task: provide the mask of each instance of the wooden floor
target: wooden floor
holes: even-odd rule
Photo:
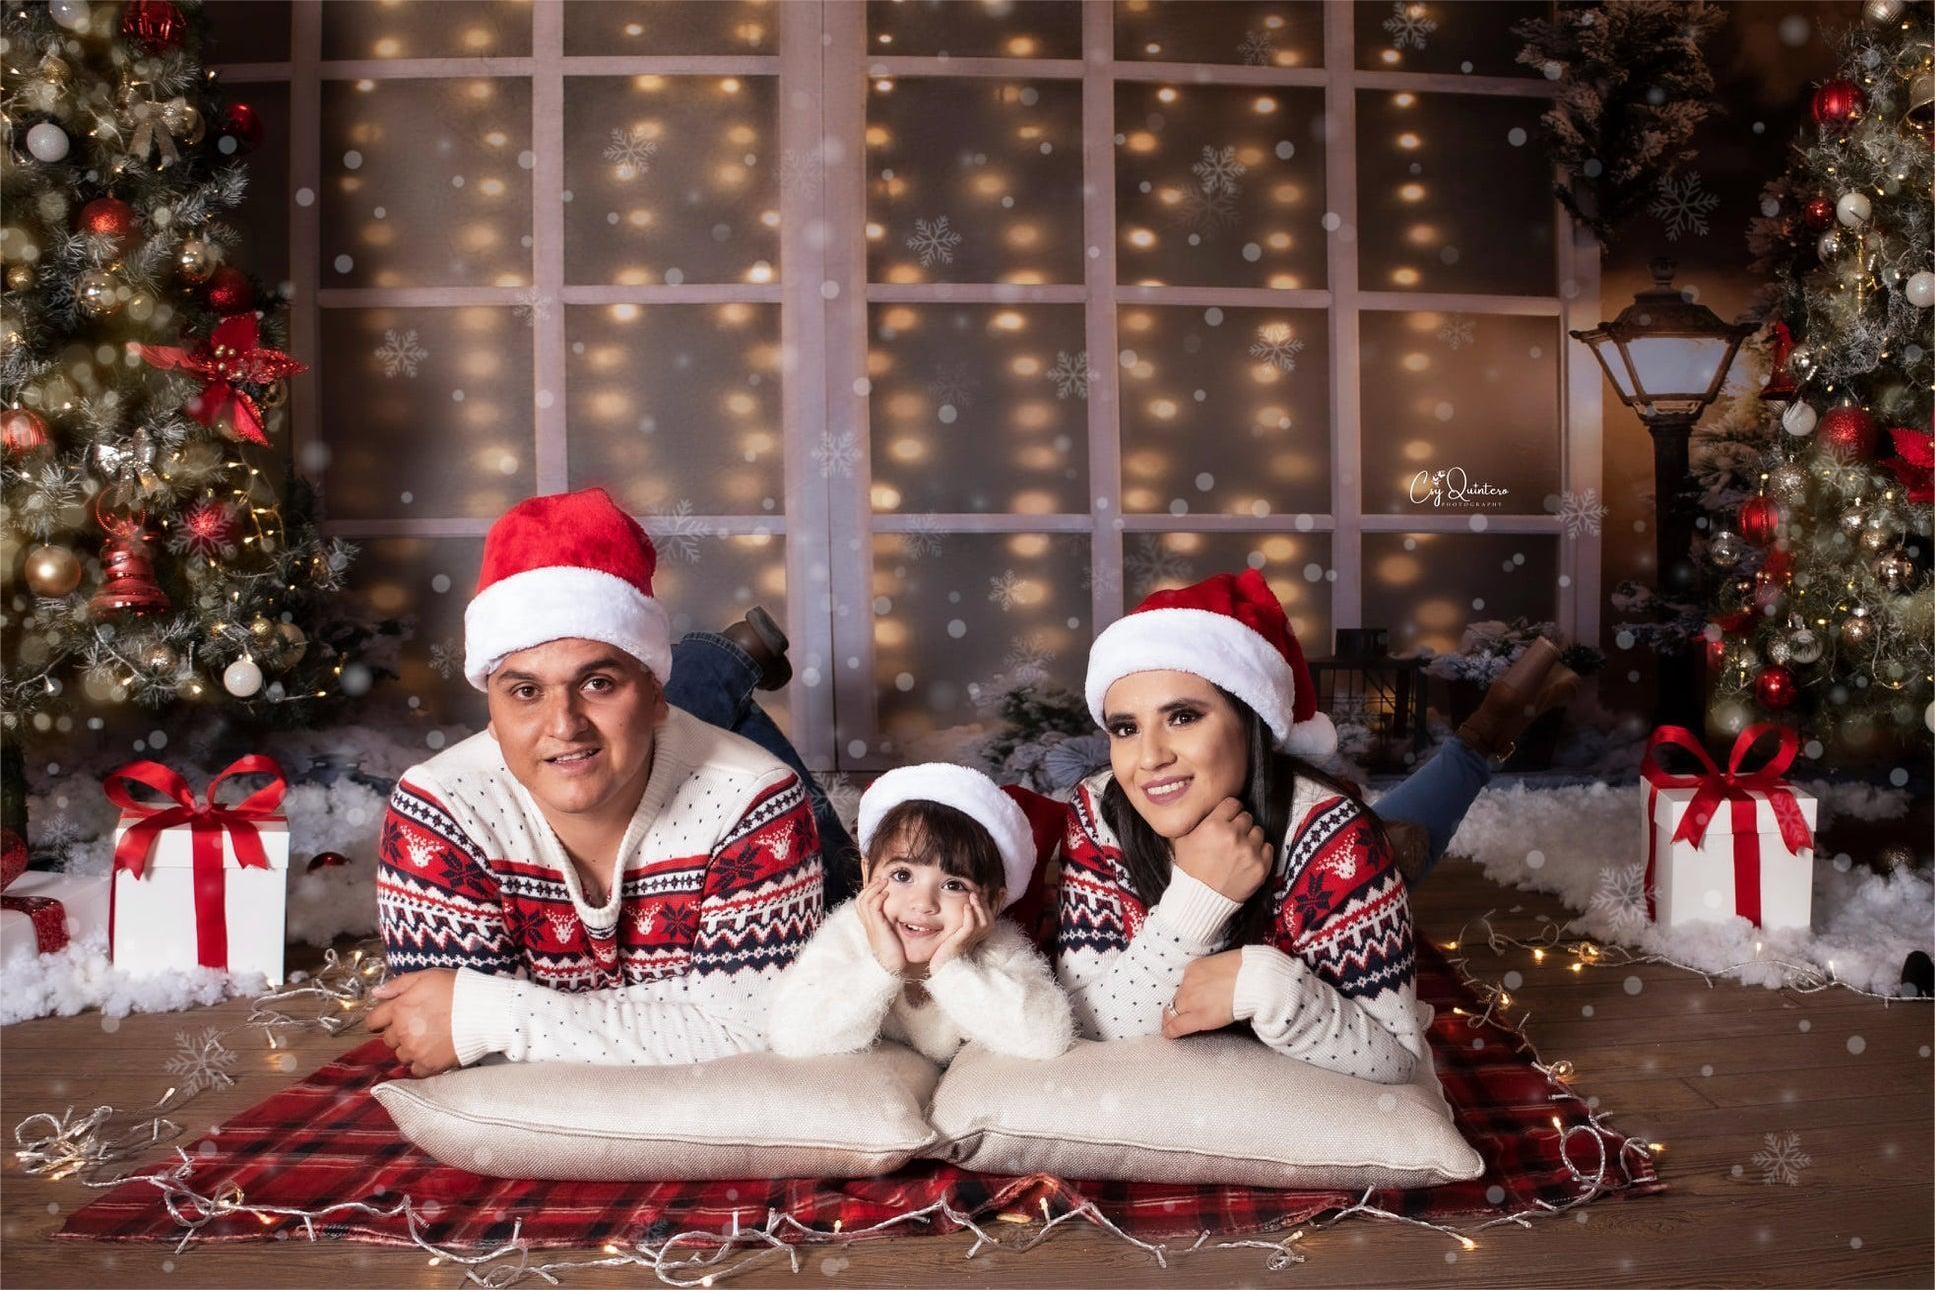
[[[1838,991],[1793,998],[1650,967],[1572,974],[1515,952],[1497,960],[1480,946],[1469,964],[1483,978],[1526,977],[1511,993],[1544,1057],[1576,1064],[1575,1087],[1614,1113],[1617,1126],[1662,1143],[1667,1194],[1630,1201],[1615,1199],[1524,1229],[1493,1229],[1468,1253],[1437,1234],[1361,1218],[1305,1238],[1303,1266],[1271,1275],[1262,1250],[1212,1251],[1176,1260],[1165,1273],[1143,1254],[1105,1235],[1067,1226],[1026,1256],[992,1252],[963,1264],[969,1237],[911,1239],[809,1252],[799,1283],[779,1260],[749,1271],[734,1284],[910,1286],[946,1282],[1017,1286],[1454,1284],[1531,1286],[1619,1282],[1644,1285],[1929,1286],[1935,1279],[1935,1169],[1931,1160],[1931,1007],[1882,1003]],[[91,1194],[73,1182],[53,1183],[21,1175],[9,1153],[0,1200],[0,1278],[8,1286],[456,1286],[459,1277],[417,1252],[293,1241],[243,1249],[52,1243],[46,1237]],[[143,1105],[168,1086],[162,1066],[181,1030],[231,1024],[247,1009],[239,1003],[192,1013],[126,1018],[108,1035],[98,1014],[20,1024],[0,1031],[4,1124],[71,1104]],[[1500,931],[1527,933],[1563,911],[1548,898],[1499,889],[1454,859],[1414,899],[1422,932],[1442,944],[1473,916],[1496,907]],[[184,1113],[190,1139],[362,1039],[306,1036],[274,1067],[271,1053],[245,1055],[253,1066],[233,1089],[205,1094]],[[1754,1159],[1772,1135],[1793,1135],[1808,1160],[1793,1183],[1767,1183]],[[648,1273],[589,1269],[567,1275],[566,1285],[651,1284]]]

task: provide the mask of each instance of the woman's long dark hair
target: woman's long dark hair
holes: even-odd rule
[[[1358,788],[1299,757],[1277,750],[1271,728],[1244,702],[1218,687],[1217,692],[1234,707],[1246,728],[1248,773],[1239,800],[1264,831],[1274,854],[1280,852],[1292,824],[1291,813],[1298,779],[1313,781],[1363,807],[1373,830],[1383,839],[1382,826],[1364,804]],[[1121,784],[1112,777],[1101,800],[1102,815],[1120,844],[1123,859],[1140,901],[1152,907],[1169,885],[1173,855],[1170,842],[1157,833],[1134,808]],[[1242,904],[1231,922],[1234,945],[1264,941],[1274,911],[1274,877],[1270,877]]]

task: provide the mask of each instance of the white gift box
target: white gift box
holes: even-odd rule
[[[85,876],[66,873],[28,870],[4,890],[9,897],[54,899],[60,901],[70,944],[94,937],[105,939],[108,918],[109,882],[105,874]],[[38,953],[38,943],[31,917],[24,912],[0,910],[0,961]]]
[[[1698,790],[1694,787],[1654,787],[1642,779],[1641,788],[1652,808],[1643,843],[1651,860],[1656,922],[1666,926],[1752,915],[1741,909],[1736,888],[1736,856],[1758,848],[1759,926],[1770,929],[1810,927],[1814,852],[1810,847],[1791,853],[1781,833],[1765,790],[1753,790],[1752,831],[1744,838],[1735,835],[1735,803],[1723,799],[1714,811],[1699,847],[1673,838]],[[1789,787],[1812,836],[1817,818],[1817,799],[1803,789]]]
[[[117,868],[112,891],[111,957],[116,967],[141,975],[192,969],[200,965],[192,827],[184,822],[155,836],[142,877]],[[238,861],[231,829],[245,827],[237,823],[222,831],[222,909],[225,928],[225,970],[235,974],[261,973],[273,987],[283,982],[289,836],[285,816],[275,815],[252,820],[270,867],[245,867]],[[123,834],[141,817],[125,814],[115,830],[117,849]]]

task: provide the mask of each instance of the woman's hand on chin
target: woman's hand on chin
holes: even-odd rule
[[[1196,959],[1188,965],[1173,1000],[1164,1008],[1161,1033],[1171,1040],[1193,1033],[1217,1030],[1234,1023],[1234,995],[1242,958],[1242,949],[1234,949]]]
[[[1236,797],[1225,798],[1190,832],[1174,839],[1172,848],[1175,866],[1232,901],[1243,902],[1260,888],[1272,870],[1272,849],[1264,832]]]

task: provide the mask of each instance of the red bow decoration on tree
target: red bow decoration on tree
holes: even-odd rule
[[[245,312],[222,319],[205,342],[191,351],[178,347],[130,343],[130,348],[154,367],[186,371],[205,379],[204,389],[185,406],[190,415],[206,426],[217,427],[224,412],[230,412],[233,433],[243,440],[260,445],[267,445],[260,409],[247,386],[262,386],[307,371],[307,366],[286,353],[260,346],[257,316]]]
[[[1657,832],[1652,826],[1659,789],[1695,788],[1672,839],[1701,848],[1711,821],[1723,801],[1731,804],[1734,844],[1736,912],[1760,925],[1760,862],[1756,792],[1765,795],[1784,843],[1793,854],[1812,848],[1814,839],[1798,801],[1782,777],[1797,755],[1800,737],[1793,729],[1763,722],[1741,731],[1730,754],[1728,769],[1722,772],[1693,733],[1680,726],[1661,726],[1649,738],[1639,772],[1647,787],[1648,848],[1645,881],[1648,917],[1657,918],[1655,895]],[[1669,774],[1660,768],[1655,753],[1668,744],[1693,754],[1705,773]],[[1774,755],[1756,771],[1743,773],[1740,768],[1755,744],[1768,732],[1776,733],[1779,741]]]
[[[103,786],[106,797],[125,812],[140,817],[125,830],[115,847],[114,868],[128,870],[137,880],[145,874],[152,845],[161,833],[185,822],[191,826],[199,964],[223,969],[228,965],[223,836],[229,837],[239,866],[265,869],[271,867],[255,823],[274,816],[287,788],[280,766],[264,754],[240,757],[209,781],[203,802],[198,802],[186,780],[171,768],[153,761],[134,761],[110,773]],[[269,774],[274,780],[231,808],[216,801],[217,790],[228,777],[249,774]],[[128,788],[135,783],[167,795],[175,804],[164,807],[135,799]],[[109,945],[113,946],[114,901],[110,896]]]
[[[1902,483],[1907,500],[1914,504],[1929,504],[1935,501],[1935,433],[1919,431],[1904,426],[1889,430],[1896,456],[1884,462]]]

